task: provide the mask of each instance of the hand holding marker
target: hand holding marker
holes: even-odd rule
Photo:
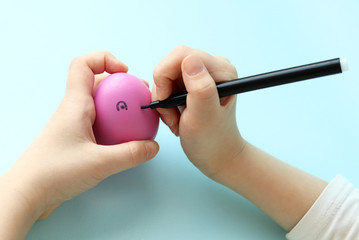
[[[336,58],[330,60],[289,68],[257,75],[236,79],[226,82],[218,83],[217,86],[219,97],[223,97],[236,94],[279,85],[326,76],[339,73],[348,70],[348,65],[346,59],[342,58]],[[165,100],[152,102],[148,105],[141,106],[141,109],[152,108],[150,109],[163,108],[170,108],[186,104],[187,93],[183,93],[181,94],[174,94]]]

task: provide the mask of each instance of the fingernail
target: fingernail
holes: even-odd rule
[[[189,76],[194,76],[202,72],[204,68],[204,66],[200,58],[195,56],[190,56],[192,57],[188,57],[184,63],[184,72]]]
[[[146,150],[147,156],[146,154],[147,160],[148,160],[153,158],[156,154],[155,147],[154,148],[154,143],[150,142],[146,142],[145,144]]]

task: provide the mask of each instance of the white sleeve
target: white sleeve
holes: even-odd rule
[[[338,175],[327,186],[313,205],[301,220],[297,224],[286,236],[290,240],[329,240],[350,240],[359,239],[359,190],[354,187],[351,183],[342,176]]]

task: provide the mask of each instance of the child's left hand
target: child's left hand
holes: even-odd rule
[[[152,158],[157,154],[159,147],[157,143],[151,140],[145,141],[136,141],[110,146],[97,145],[92,128],[95,118],[95,109],[92,94],[96,83],[96,75],[105,71],[109,73],[122,72],[127,72],[127,67],[108,52],[98,52],[73,59],[70,66],[65,96],[59,107],[41,133],[14,165],[0,180],[0,195],[5,188],[8,192],[2,196],[16,196],[29,210],[32,219],[44,218],[48,216],[60,205],[64,202],[95,186],[106,177],[141,164]],[[7,194],[10,190],[11,194]]]

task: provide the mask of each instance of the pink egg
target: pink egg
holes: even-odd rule
[[[93,128],[97,143],[104,145],[110,145],[122,143],[134,140],[143,140],[154,139],[158,131],[159,119],[157,111],[153,109],[141,109],[141,106],[151,103],[151,94],[148,88],[141,80],[134,76],[126,73],[115,73],[105,78],[99,85],[94,94],[94,99],[96,111],[96,119]]]

